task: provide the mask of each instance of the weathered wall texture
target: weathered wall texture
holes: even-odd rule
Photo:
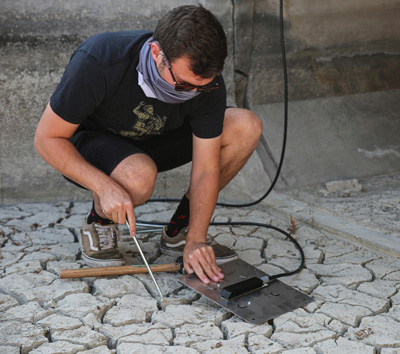
[[[322,1],[304,0],[285,0],[284,6],[286,51],[289,75],[289,96],[291,100],[302,100],[323,97],[396,89],[400,89],[400,28],[399,24],[400,8],[400,0],[386,0],[382,1],[370,0],[361,1],[351,0]],[[250,105],[282,101],[283,93],[278,17],[279,1],[254,0],[245,2],[254,5],[252,39],[252,49],[247,51],[251,56],[251,64],[242,70],[249,78],[247,100]],[[249,44],[245,42],[244,47],[248,48]]]
[[[199,1],[98,0],[94,2],[79,0],[3,0],[0,5],[0,116],[1,122],[0,139],[0,204],[18,201],[37,201],[82,198],[87,198],[88,194],[68,184],[35,153],[33,145],[34,131],[47,102],[59,80],[74,48],[87,37],[98,32],[132,29],[153,29],[159,17],[173,7],[185,4],[194,4]],[[399,72],[400,42],[400,28],[398,24],[400,0],[334,1],[286,0],[284,10],[289,76],[290,100],[300,100],[400,88]],[[279,37],[278,0],[204,0],[199,2],[219,16],[227,33],[230,53],[224,73],[229,91],[229,102],[242,106],[251,106],[282,101],[282,75]],[[227,199],[258,196],[269,182],[262,167],[266,162],[256,154],[229,190],[224,193]],[[185,187],[180,181],[187,178],[190,166],[159,177],[155,195],[179,196]],[[266,180],[261,187],[258,180]]]

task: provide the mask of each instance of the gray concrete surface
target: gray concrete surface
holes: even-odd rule
[[[287,149],[280,179],[280,188],[290,189],[320,185],[328,181],[375,176],[393,173],[400,171],[400,120],[398,119],[400,110],[400,90],[377,92],[337,97],[322,98],[311,100],[289,102],[289,115]],[[259,152],[270,179],[274,177],[281,154],[283,135],[283,104],[278,104],[257,105],[253,107],[255,112],[262,118],[264,126],[263,140]]]
[[[333,195],[321,197],[318,191],[310,190],[299,195],[273,194],[257,207],[239,209],[217,208],[212,219],[216,221],[251,221],[268,223],[292,232],[305,251],[306,265],[301,273],[281,280],[312,297],[316,300],[306,307],[282,315],[269,322],[257,326],[249,325],[178,282],[178,274],[156,273],[156,277],[166,298],[161,301],[150,278],[146,275],[75,279],[59,279],[59,269],[82,268],[82,264],[77,237],[81,221],[90,208],[90,202],[21,203],[0,207],[0,352],[5,353],[163,353],[342,354],[400,354],[400,259],[392,256],[380,248],[380,239],[375,243],[362,243],[366,231],[375,231],[398,240],[400,176],[393,176],[358,181],[362,188],[357,192],[338,188]],[[209,233],[219,242],[235,249],[241,258],[270,274],[294,269],[300,262],[294,247],[278,233],[258,227],[211,227]],[[150,203],[136,209],[141,220],[167,221],[176,206],[170,203]],[[158,233],[150,233],[137,236],[150,263],[167,263],[175,260],[160,254]],[[129,264],[140,264],[139,255],[123,226],[121,248]],[[385,227],[360,222],[370,218],[371,210],[380,210]],[[325,223],[333,217],[349,227],[346,233]],[[352,193],[358,193],[358,198],[371,208],[360,208],[358,204],[352,204]],[[348,199],[345,209],[336,207]],[[353,239],[349,240],[348,233],[353,233]]]
[[[333,179],[386,174],[397,170],[399,147],[398,142],[393,143],[393,130],[398,129],[396,93],[400,87],[399,56],[400,31],[397,25],[400,4],[398,0],[372,1],[339,1],[316,4],[307,0],[284,1],[285,33],[289,73],[289,95],[291,102],[290,138],[292,143],[285,167],[284,183],[280,187],[326,182]],[[197,1],[185,1],[101,0],[94,2],[79,1],[21,0],[5,0],[0,3],[0,120],[0,205],[25,201],[87,200],[87,194],[68,184],[35,153],[33,146],[33,136],[38,121],[49,98],[60,78],[72,52],[81,41],[98,32],[131,29],[153,29],[159,17],[169,9],[182,4],[193,4]],[[278,1],[260,0],[232,0],[218,1],[202,0],[202,4],[214,12],[222,22],[228,36],[229,55],[224,73],[229,93],[229,103],[257,109],[265,122],[265,147],[268,155],[262,147],[222,197],[229,202],[257,198],[274,173],[274,165],[280,144],[282,113],[279,107],[272,104],[282,101],[282,74],[279,38]],[[154,196],[179,196],[186,187],[177,181],[187,180],[187,167],[159,177]],[[329,136],[334,150],[327,149],[315,136],[310,141],[310,132],[323,136]],[[366,152],[355,153],[353,142],[362,139],[368,142],[367,146],[357,146]],[[339,97],[360,93],[366,96],[343,98]],[[329,164],[330,159],[340,160],[340,164]],[[317,97],[328,101],[314,101]],[[391,145],[382,143],[387,138]]]
[[[320,229],[338,237],[384,253],[396,258],[400,258],[400,174],[381,176],[358,181],[356,179],[340,181],[335,181],[336,187],[334,191],[328,192],[327,189],[303,188],[294,189],[283,194],[273,192],[262,204],[268,211],[274,215],[293,219],[299,225],[308,225],[312,227],[316,224],[320,225]],[[356,183],[359,189],[355,190],[348,189],[349,182]]]

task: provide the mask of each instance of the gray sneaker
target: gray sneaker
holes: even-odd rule
[[[88,225],[85,217],[80,234],[80,243],[82,251],[82,258],[87,265],[93,267],[98,267],[121,266],[125,264],[124,258],[118,249],[117,240],[119,237],[119,230],[117,224],[103,225],[94,222]]]
[[[176,257],[181,256],[185,247],[188,228],[183,228],[175,237],[170,237],[165,233],[165,226],[162,230],[160,246],[161,253],[171,256]],[[238,257],[237,253],[229,248],[225,246],[219,244],[211,237],[207,235],[207,244],[212,247],[216,258],[216,262],[218,265],[237,259]]]

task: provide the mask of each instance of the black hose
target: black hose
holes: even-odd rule
[[[299,266],[296,270],[282,273],[271,276],[269,276],[270,280],[276,279],[281,277],[290,276],[300,271],[304,267],[305,261],[304,251],[295,238],[288,233],[281,229],[277,227],[270,225],[261,223],[251,222],[213,222],[209,225],[218,226],[253,226],[269,228],[281,233],[287,237],[296,247],[300,254],[301,262]]]
[[[224,207],[248,207],[257,204],[266,198],[270,193],[274,187],[280,175],[281,169],[283,164],[286,148],[287,141],[288,119],[288,84],[287,71],[286,54],[284,38],[284,31],[283,8],[283,0],[280,0],[280,21],[280,39],[282,62],[283,71],[284,95],[284,126],[283,139],[280,159],[274,179],[271,184],[269,188],[262,197],[255,201],[243,204],[236,204],[224,203],[218,202],[217,205]]]

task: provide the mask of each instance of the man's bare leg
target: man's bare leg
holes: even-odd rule
[[[258,116],[249,110],[237,108],[228,108],[225,113],[224,128],[222,135],[221,160],[220,185],[220,191],[233,179],[246,163],[258,145],[262,132],[262,123]],[[185,196],[190,199],[190,187]]]

